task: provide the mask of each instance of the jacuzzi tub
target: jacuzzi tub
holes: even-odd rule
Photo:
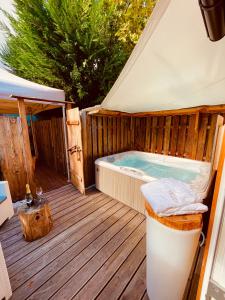
[[[142,213],[144,213],[144,198],[140,191],[140,187],[143,183],[165,177],[168,178],[170,177],[181,180],[191,185],[194,190],[199,194],[200,198],[204,199],[206,196],[209,188],[210,178],[211,164],[207,162],[198,161],[170,156],[136,151],[129,151],[97,159],[95,162],[96,188],[110,196],[128,205]]]

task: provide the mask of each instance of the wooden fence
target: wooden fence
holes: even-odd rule
[[[84,164],[85,184],[88,186],[94,183],[94,162],[96,158],[112,154],[129,150],[136,150],[182,157],[206,161],[210,161],[212,150],[217,117],[218,114],[203,113],[198,116],[194,114],[190,115],[184,115],[144,117],[122,117],[100,116],[88,116],[86,111],[81,112],[82,121]]]
[[[84,165],[85,187],[89,186],[95,183],[94,166],[94,162],[96,158],[116,153],[131,150],[136,150],[201,160],[209,161],[211,157],[217,114],[210,114],[202,113],[199,117],[198,122],[196,122],[196,115],[141,117],[143,118],[132,117],[90,116],[84,110],[81,114],[82,124],[82,137],[83,143]],[[24,194],[24,187],[26,183],[26,173],[24,169],[24,163],[21,131],[19,122],[16,118],[0,117],[0,167],[5,179],[9,181],[10,188],[14,199],[20,199]],[[64,145],[63,123],[62,118],[55,117],[48,120],[41,120],[34,122],[34,128],[39,156],[39,160],[60,173],[66,173],[66,163]]]
[[[35,137],[37,146],[38,156],[38,160],[58,172],[62,174],[66,174],[66,165],[65,148],[64,137],[63,126],[63,122],[62,118],[58,117],[54,117],[46,120],[40,120],[33,122],[34,132]]]
[[[21,199],[24,197],[25,189],[25,185],[27,182],[27,177],[26,173],[24,157],[23,140],[21,132],[21,127],[20,123],[19,118],[5,117],[0,117],[0,170],[2,174],[2,179],[7,180],[9,184],[11,195],[14,200]]]
[[[25,186],[28,181],[27,177],[25,160],[24,155],[23,141],[20,118],[0,116],[0,179],[8,181],[13,201],[14,200],[23,199],[25,192]],[[63,123],[62,118],[52,118],[49,120],[41,120],[33,123],[33,141],[35,138],[38,152],[38,160],[56,171],[66,174],[66,166],[65,149],[63,127]]]

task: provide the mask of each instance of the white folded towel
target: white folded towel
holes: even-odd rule
[[[155,213],[156,213],[160,216],[178,215],[187,214],[193,214],[207,211],[208,209],[206,205],[199,203],[204,199],[200,199],[198,194],[194,191],[192,189],[188,184],[178,180],[171,178],[165,178],[153,181],[152,181],[141,186],[141,190],[143,194],[151,206]]]

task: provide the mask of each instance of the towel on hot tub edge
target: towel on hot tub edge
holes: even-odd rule
[[[164,178],[158,180],[152,181],[141,186],[141,191],[146,199],[148,201],[155,213],[161,216],[179,215],[188,214],[202,213],[207,211],[208,207],[201,203],[203,199],[192,189],[190,185],[181,181],[171,178]]]

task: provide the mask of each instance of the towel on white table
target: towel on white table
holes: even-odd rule
[[[193,214],[201,212],[202,213],[208,210],[207,206],[201,203],[200,202],[204,199],[200,199],[198,194],[186,183],[177,180],[172,178],[165,178],[153,181],[152,181],[141,186],[141,190],[143,194],[151,206],[155,213],[156,213],[160,216],[178,215],[187,214]]]

